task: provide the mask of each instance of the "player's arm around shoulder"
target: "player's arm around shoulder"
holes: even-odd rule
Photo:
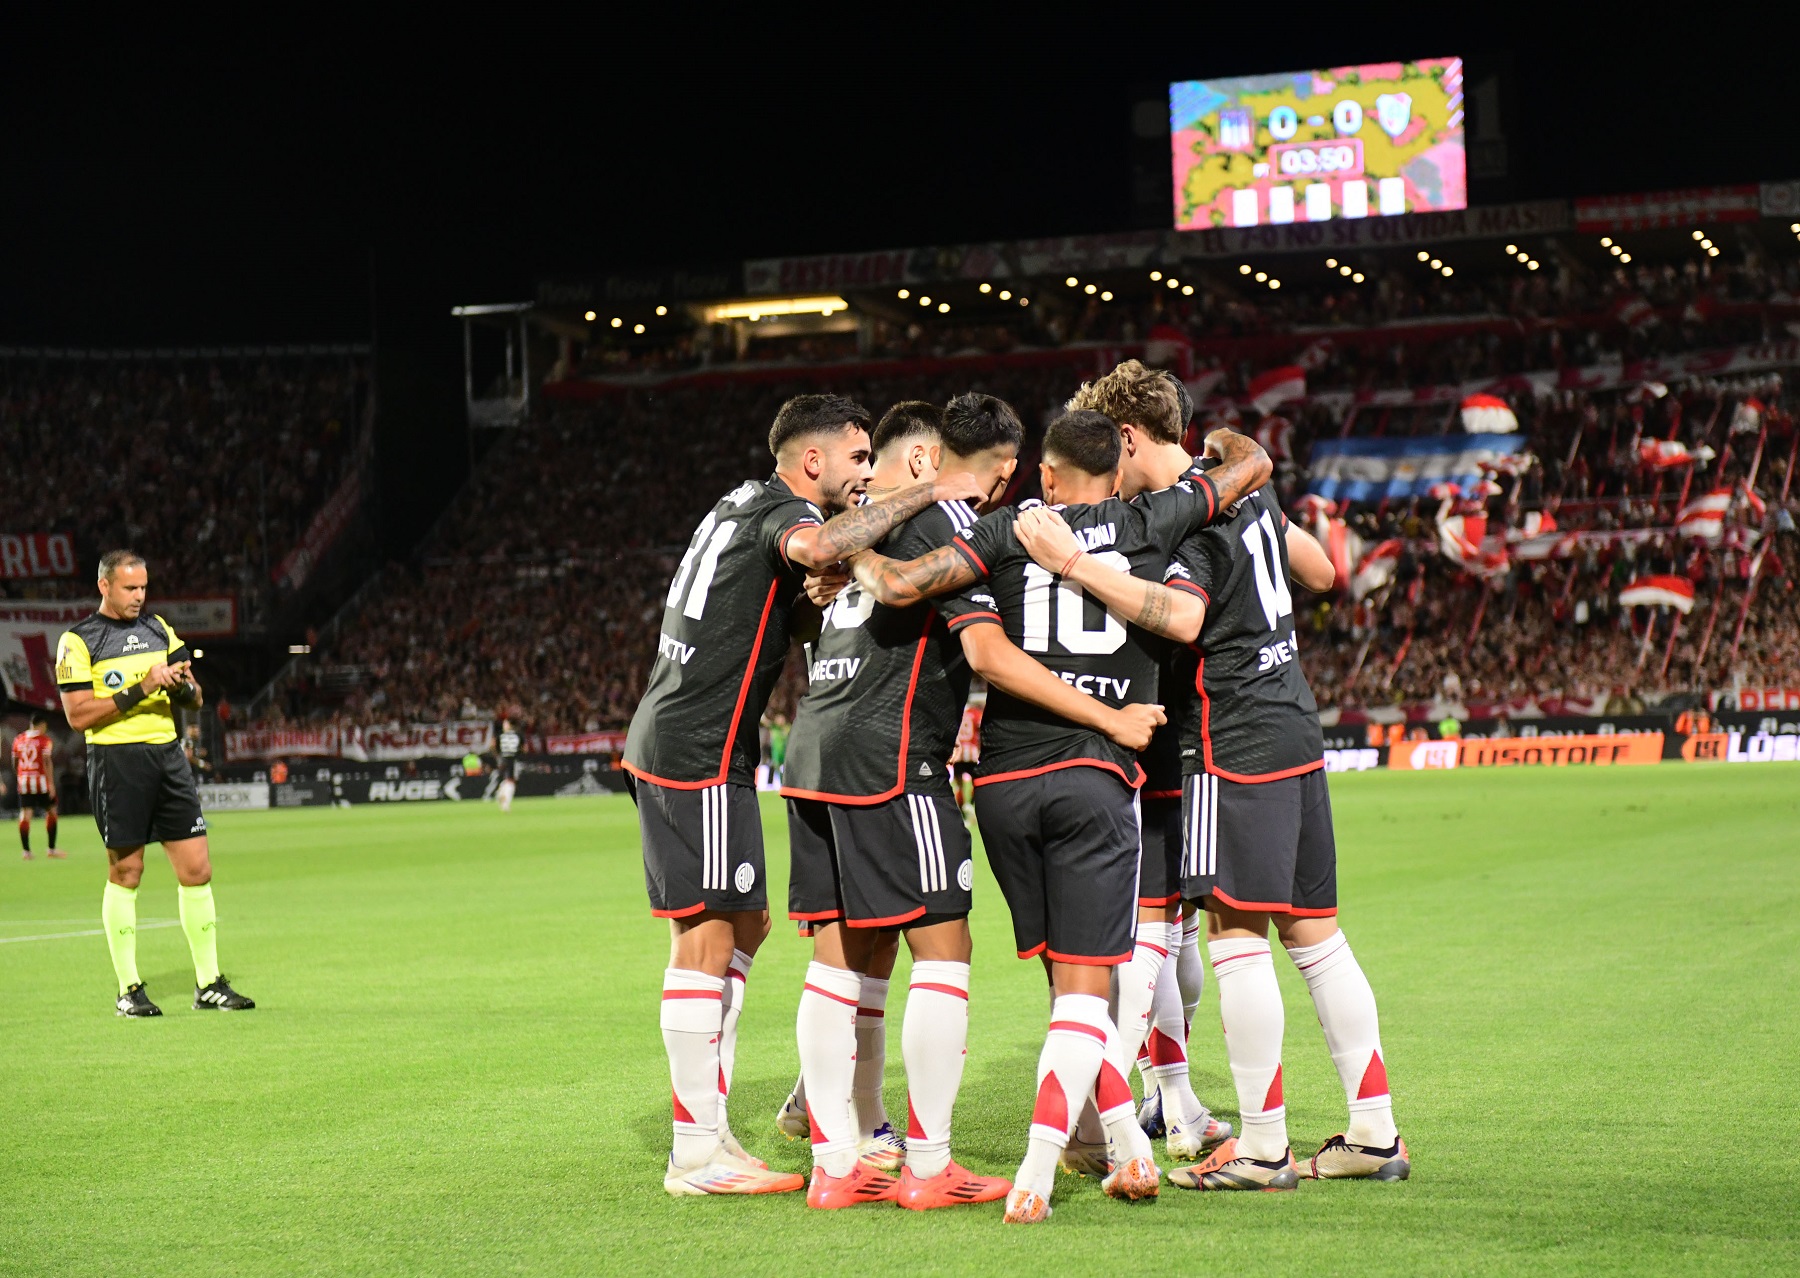
[[[800,567],[819,569],[845,560],[880,543],[883,539],[936,501],[981,501],[987,496],[973,475],[955,474],[937,482],[911,485],[884,499],[845,510],[820,526],[798,529],[788,538],[785,552],[789,561]]]
[[[909,606],[922,600],[960,590],[988,577],[993,563],[1003,547],[1016,544],[1012,536],[1012,524],[1018,512],[1009,506],[988,514],[947,545],[910,560],[897,560],[872,552],[861,553],[850,562],[858,584],[879,603],[894,607]]]
[[[1125,749],[1140,751],[1147,747],[1156,727],[1167,720],[1161,704],[1131,704],[1116,709],[1065,682],[1038,661],[1017,647],[999,624],[976,624],[964,626],[957,632],[971,669],[995,689],[1048,711],[1079,726],[1101,733]]]
[[[1136,577],[1104,563],[1086,553],[1061,515],[1049,507],[1036,507],[1021,513],[1016,524],[1019,543],[1040,567],[1076,585],[1124,619],[1148,631],[1186,644],[1197,639],[1204,621],[1206,607],[1202,596]]]
[[[1289,574],[1292,580],[1314,593],[1322,593],[1332,590],[1336,584],[1336,571],[1324,549],[1313,536],[1289,520],[1285,528],[1284,540],[1289,562]]]
[[[1219,459],[1221,464],[1207,471],[1205,477],[1217,494],[1218,511],[1222,512],[1267,483],[1273,475],[1272,462],[1264,449],[1252,439],[1237,432],[1221,428],[1208,435],[1205,444],[1205,456]]]

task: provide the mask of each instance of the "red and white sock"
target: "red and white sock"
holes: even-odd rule
[[[719,1047],[720,1060],[719,1089],[719,1125],[721,1130],[729,1130],[728,1097],[734,1075],[738,1028],[743,1009],[749,971],[755,956],[736,949],[727,971],[722,1002],[722,1022]]]
[[[941,961],[914,961],[903,1022],[902,1050],[908,1083],[907,1165],[914,1176],[924,1179],[940,1174],[949,1164],[952,1114],[967,1056],[969,963]]]
[[[1188,1027],[1188,1033],[1185,1037],[1191,1036],[1191,1025],[1204,989],[1206,964],[1199,951],[1206,927],[1202,915],[1196,912],[1183,919],[1180,945],[1174,956],[1176,973],[1184,1019]]]
[[[1171,948],[1171,924],[1141,921],[1136,925],[1137,936],[1132,958],[1115,969],[1116,1023],[1127,1065],[1135,1059],[1148,1035],[1155,989]]]
[[[1111,1020],[1105,1000],[1091,995],[1063,995],[1054,1000],[1050,1023],[1038,1066],[1038,1084],[1027,1153],[1014,1179],[1015,1187],[1033,1190],[1048,1199],[1052,1191],[1059,1155],[1066,1145],[1081,1100],[1091,1095],[1103,1060],[1106,1036]]]
[[[46,816],[46,828],[49,849],[53,851],[57,849],[57,838],[58,816],[56,810],[51,810]]]
[[[674,1143],[672,1161],[677,1168],[699,1167],[711,1159],[718,1146],[719,1052],[724,981],[701,972],[668,967],[664,976],[660,1021],[671,1074]]]
[[[1227,1055],[1238,1095],[1242,1124],[1238,1147],[1245,1156],[1264,1162],[1280,1159],[1289,1147],[1281,1079],[1281,1056],[1284,1031],[1284,1010],[1267,939],[1230,939],[1214,941],[1208,945],[1218,986]]]
[[[1161,1092],[1165,1121],[1199,1122],[1207,1112],[1192,1090],[1186,1051],[1187,1023],[1178,982],[1172,962],[1166,965],[1157,985],[1152,1010],[1152,1026],[1146,1045],[1147,1056],[1146,1087]]]
[[[885,1006],[889,990],[889,980],[863,976],[856,1017],[856,1059],[853,1099],[860,1136],[865,1139],[873,1136],[876,1130],[888,1122],[883,1093],[886,1036],[885,1025]]]
[[[856,1012],[863,979],[862,975],[815,961],[808,966],[798,1012],[796,1029],[803,1076],[805,1080],[814,1164],[833,1178],[849,1174],[857,1159],[858,1130],[852,1101],[856,1066]]]
[[[1102,1062],[1096,1077],[1094,1098],[1100,1119],[1111,1141],[1115,1159],[1121,1162],[1140,1156],[1150,1157],[1154,1152],[1136,1117],[1136,1105],[1127,1078],[1131,1063],[1116,1025],[1108,1024],[1105,1028]]]
[[[1354,1144],[1389,1149],[1397,1138],[1391,1099],[1380,1043],[1378,1014],[1374,994],[1342,931],[1315,946],[1291,948],[1288,952],[1307,984],[1325,1034],[1327,1045],[1345,1091],[1350,1116],[1345,1138]]]

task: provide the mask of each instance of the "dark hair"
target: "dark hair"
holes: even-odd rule
[[[959,457],[971,457],[988,449],[1008,445],[1017,448],[1023,441],[1023,428],[1015,409],[998,397],[971,391],[954,398],[945,406],[940,434],[947,451]]]
[[[41,710],[35,710],[31,713],[29,723],[34,726],[41,725],[47,726],[49,722],[49,716],[45,711]]]
[[[1184,382],[1170,372],[1169,377],[1173,381],[1177,397],[1179,426],[1184,432],[1191,423],[1195,412],[1195,404]]]
[[[133,550],[120,548],[106,552],[99,561],[98,576],[102,579],[110,580],[116,570],[122,567],[141,566],[146,562],[143,557]]]
[[[892,406],[882,417],[872,434],[872,451],[878,457],[890,444],[917,436],[940,437],[944,413],[936,406],[924,401],[903,401]]]
[[[1122,448],[1120,432],[1114,420],[1098,411],[1077,409],[1066,412],[1049,425],[1044,439],[1043,451],[1046,458],[1069,463],[1085,473],[1095,476],[1110,476],[1118,470]]]
[[[771,453],[779,458],[783,450],[791,441],[804,436],[837,431],[853,425],[867,431],[871,418],[867,409],[845,396],[830,394],[805,394],[790,398],[779,409],[769,434],[768,443]]]

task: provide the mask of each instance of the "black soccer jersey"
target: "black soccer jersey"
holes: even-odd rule
[[[511,759],[518,755],[521,747],[521,739],[520,734],[513,730],[505,730],[498,737],[498,755],[504,759]]]
[[[1197,667],[1197,655],[1191,646],[1166,641],[1159,667],[1158,692],[1160,702],[1165,706],[1167,721],[1156,728],[1149,744],[1139,757],[1145,772],[1144,793],[1145,798],[1178,799],[1182,794],[1183,772],[1180,739],[1181,720],[1190,703],[1198,700],[1193,685]],[[1211,464],[1195,457],[1183,478],[1192,479],[1202,478]]]
[[[809,689],[800,704],[787,746],[783,795],[857,805],[877,804],[907,792],[949,796],[947,769],[972,678],[955,632],[980,612],[992,613],[992,605],[960,595],[899,609],[879,604],[852,582],[827,611],[808,666]],[[880,553],[903,561],[945,546],[978,521],[974,510],[964,502],[938,502],[887,537]]]
[[[1184,701],[1180,722],[1183,771],[1189,774],[1205,772],[1238,782],[1272,781],[1323,767],[1323,745],[1316,702],[1300,668],[1285,536],[1287,521],[1266,485],[1226,512],[1227,519],[1184,540],[1167,572],[1167,585],[1196,592],[1207,602],[1192,687],[1198,695]]]
[[[746,481],[722,498],[696,529],[667,592],[657,660],[628,732],[623,765],[635,775],[665,787],[694,788],[729,781],[752,785],[759,752],[757,727],[785,660],[789,640],[791,608],[803,586],[805,570],[787,560],[787,542],[798,528],[822,524],[822,513],[773,476],[766,481]]]
[[[987,581],[997,616],[970,611],[969,620],[1001,623],[1012,641],[1070,684],[1112,706],[1155,701],[1161,640],[1126,623],[1075,586],[1035,564],[1019,544],[1014,527],[1018,511],[1011,508],[992,513],[952,542]],[[1172,548],[1218,513],[1217,493],[1206,477],[1196,477],[1128,502],[1117,499],[1060,508],[1080,544],[1103,563],[1147,580],[1160,580],[1168,561],[1163,548]],[[983,719],[978,784],[1082,765],[1108,768],[1136,786],[1144,777],[1135,755],[1101,734],[1070,723],[1047,711],[991,688]]]

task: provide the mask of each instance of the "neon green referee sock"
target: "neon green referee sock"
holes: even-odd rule
[[[195,967],[197,987],[205,988],[219,977],[216,940],[216,914],[211,884],[178,887],[180,921],[189,944]]]
[[[137,891],[108,881],[103,892],[102,920],[121,995],[129,986],[140,983],[136,960]]]

